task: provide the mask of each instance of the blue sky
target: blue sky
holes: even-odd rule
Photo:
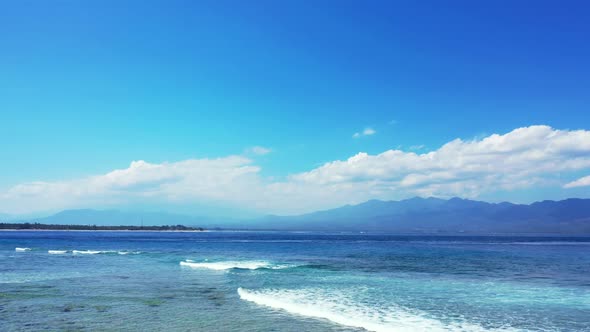
[[[458,196],[490,200],[528,202],[545,198],[590,197],[589,185],[563,186],[590,174],[590,149],[585,150],[590,121],[590,20],[590,5],[584,2],[504,1],[215,1],[5,1],[0,4],[0,192],[0,212],[29,213],[76,207],[151,206],[166,209],[190,206],[212,206],[265,213],[297,213],[375,198],[398,199],[417,195]],[[531,158],[527,167],[518,164],[522,177],[467,185],[465,181],[482,176],[482,170],[469,175],[436,173],[447,166],[408,171],[393,167],[375,173],[380,168],[368,161],[363,175],[348,170],[326,175],[332,182],[314,177],[304,190],[299,179],[330,162],[345,161],[361,152],[375,157],[391,149],[425,155],[460,137],[464,142],[481,141],[493,134],[505,135],[519,128],[546,135],[523,138],[531,155],[545,151],[546,168]],[[94,188],[87,180],[130,168],[131,161],[144,161],[150,165],[173,165],[189,160],[213,160],[231,160],[218,169],[252,167],[252,179],[237,185],[218,186],[219,194],[207,186],[190,191],[196,181],[224,176],[191,169],[157,180],[131,175],[120,181],[133,188]],[[425,184],[420,187],[399,184],[406,177],[440,174],[448,186],[443,189]],[[571,144],[557,152],[545,150],[558,131]],[[524,150],[513,150],[510,155],[495,156],[499,169],[486,170],[490,177]],[[274,190],[300,193],[267,204],[270,186]],[[323,199],[347,186],[352,192],[335,199]],[[561,164],[576,159],[576,165],[551,169],[548,164]],[[325,193],[308,202],[309,190]],[[254,202],[243,197],[255,195],[249,191],[262,192]],[[170,190],[184,179],[190,174],[192,180]],[[549,125],[550,131],[538,128],[532,125]],[[522,183],[509,189],[505,182]],[[392,156],[387,165],[400,162]],[[525,171],[539,166],[539,172]],[[46,199],[58,195],[57,202]]]

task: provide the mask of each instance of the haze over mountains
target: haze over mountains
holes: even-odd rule
[[[408,233],[459,233],[480,234],[503,233],[542,233],[565,234],[590,234],[590,199],[570,199],[559,201],[544,201],[526,205],[507,203],[491,203],[455,198],[447,200],[434,198],[416,198],[399,201],[385,201],[373,200],[357,205],[349,205],[339,208],[299,216],[287,217],[270,216],[258,225],[264,226],[280,225],[280,229],[344,230],[355,231],[378,231]]]
[[[548,201],[536,202],[529,205],[506,203],[493,203],[455,198],[447,200],[435,198],[416,198],[397,201],[385,201],[373,200],[357,205],[348,205],[338,208],[295,216],[267,216],[262,218],[243,220],[200,217],[158,212],[127,212],[115,210],[67,210],[48,217],[27,221],[50,224],[141,225],[179,225],[244,229],[301,230],[386,232],[428,234],[542,234],[560,234],[575,235],[590,234],[590,199],[568,199],[560,201]]]

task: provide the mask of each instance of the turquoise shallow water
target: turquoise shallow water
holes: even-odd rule
[[[147,233],[115,232],[0,232],[0,331],[66,330],[71,331],[463,331],[590,331],[590,238],[478,237],[431,237],[357,234],[260,232]]]

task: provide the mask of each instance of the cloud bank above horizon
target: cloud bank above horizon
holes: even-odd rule
[[[418,154],[412,151],[390,150],[374,155],[361,152],[345,160],[336,160],[305,172],[292,174],[280,179],[263,176],[255,159],[238,154],[214,159],[191,159],[173,162],[151,163],[141,160],[131,162],[128,168],[114,170],[108,173],[61,181],[37,181],[21,183],[0,192],[0,212],[19,214],[99,205],[120,206],[141,202],[163,202],[177,204],[213,203],[254,210],[262,213],[293,214],[358,203],[371,199],[399,199],[414,196],[431,196],[445,198],[454,196],[477,198],[486,193],[546,187],[553,187],[563,189],[590,186],[590,175],[573,178],[576,174],[590,173],[590,130],[559,130],[547,126],[539,125],[519,128],[504,134],[495,134],[472,140],[455,139],[430,152]],[[250,150],[254,155],[265,155],[272,150],[256,146]]]

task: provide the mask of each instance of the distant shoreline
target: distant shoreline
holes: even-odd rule
[[[239,229],[214,229],[192,230],[157,230],[139,229],[135,230],[123,229],[113,229],[111,230],[99,229],[19,229],[0,228],[0,232],[68,232],[135,232],[172,233],[228,232],[231,233],[279,233],[304,234],[312,233],[327,234],[345,236],[357,236],[361,235],[368,236],[387,236],[410,237],[439,237],[462,238],[474,237],[475,238],[510,238],[514,237],[529,238],[539,237],[544,238],[571,238],[590,239],[590,234],[570,234],[548,233],[493,233],[489,234],[475,233],[471,234],[459,233],[448,234],[434,233],[399,233],[377,232],[338,231],[307,231],[251,229],[247,230]]]
[[[190,233],[195,232],[208,232],[210,231],[205,229],[201,230],[144,230],[140,229],[136,230],[130,229],[114,229],[110,230],[104,229],[7,229],[9,228],[4,229],[0,228],[0,232],[6,231],[7,232],[23,231],[32,232],[51,232],[56,231],[79,232],[156,232],[160,233],[165,232],[175,233],[182,232]]]
[[[29,223],[0,223],[0,231],[97,231],[146,232],[201,232],[206,230],[201,227],[192,227],[181,225],[144,226],[132,226],[128,225],[110,226],[84,225],[73,225],[51,224]]]

